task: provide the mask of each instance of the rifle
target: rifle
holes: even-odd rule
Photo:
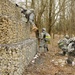
[[[16,7],[18,7],[24,10],[27,10],[25,9],[17,4],[16,3]]]
[[[16,7],[18,7],[24,10],[21,11],[21,13],[26,14],[24,13],[28,10],[26,9],[25,9],[17,4],[16,3]]]

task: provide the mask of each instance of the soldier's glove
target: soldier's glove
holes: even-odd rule
[[[38,29],[36,26],[33,26],[32,30],[36,32]]]

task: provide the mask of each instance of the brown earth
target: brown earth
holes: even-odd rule
[[[49,46],[49,51],[45,53],[46,52],[41,53],[41,55],[36,59],[34,63],[32,61],[25,70],[24,73],[24,75],[75,75],[75,67],[67,64],[65,61],[67,57],[68,56],[64,56],[58,55],[56,54],[60,51],[57,45],[57,40],[58,42],[59,38],[58,36],[55,36],[55,39],[51,39],[51,44]]]

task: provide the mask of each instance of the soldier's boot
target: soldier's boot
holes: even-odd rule
[[[72,61],[69,59],[67,59],[67,62],[68,64],[72,64]]]
[[[48,47],[47,50],[48,51],[49,51]]]
[[[63,53],[64,57],[66,54],[66,52],[64,50]]]
[[[44,51],[46,52],[50,50],[46,47],[44,47]]]
[[[74,60],[75,59],[71,56],[68,56],[67,63],[72,65],[72,63]]]

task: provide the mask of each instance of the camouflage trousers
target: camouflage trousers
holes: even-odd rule
[[[45,52],[48,51],[48,43],[43,40],[40,41],[40,46],[39,47],[41,52],[42,48],[44,52],[45,50]]]
[[[75,55],[75,51],[71,52],[69,52],[68,55],[68,59],[67,60],[68,64],[72,64],[73,60],[74,62]]]

